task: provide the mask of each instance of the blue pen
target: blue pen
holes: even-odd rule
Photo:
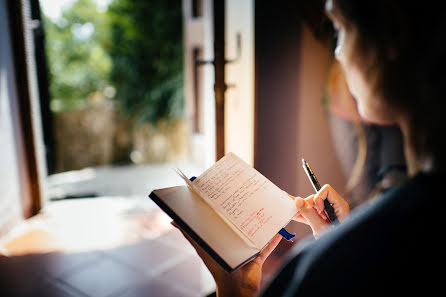
[[[330,224],[335,225],[339,224],[339,222],[334,210],[333,207],[328,200],[329,199],[324,199],[324,211],[327,217]],[[304,169],[313,186],[317,193],[321,188],[321,187],[314,173],[308,163],[303,159],[302,160],[302,166]]]

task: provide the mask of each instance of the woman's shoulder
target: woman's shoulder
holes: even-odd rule
[[[338,233],[334,232],[333,237],[347,237],[359,242],[361,244],[370,238],[377,239],[377,243],[381,242],[385,239],[394,246],[405,243],[406,235],[411,238],[422,237],[436,229],[444,227],[443,219],[438,215],[438,211],[446,207],[445,199],[438,195],[441,185],[446,183],[446,175],[438,173],[434,174],[420,173],[406,182],[389,190],[375,198],[371,201],[355,209],[345,224],[339,228]]]
[[[431,208],[435,205],[439,206],[445,204],[445,199],[439,199],[438,193],[442,185],[446,183],[446,174],[442,173],[420,173],[402,184],[389,189],[371,200],[353,212],[351,218],[360,222],[369,219],[373,219],[376,215],[386,222],[391,221],[396,223],[396,218],[405,219],[415,214],[429,217],[433,214],[427,212],[420,213],[420,209]]]

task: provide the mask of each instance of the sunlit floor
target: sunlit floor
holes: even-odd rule
[[[95,198],[65,199],[47,203],[43,211],[16,228],[2,241],[1,250],[8,257],[0,257],[0,287],[1,296],[73,296],[109,297],[154,296],[206,296],[215,290],[215,285],[210,274],[191,246],[178,230],[171,226],[169,217],[162,212],[147,196],[142,194],[143,188],[141,192],[127,196],[104,196],[98,191],[100,196]],[[280,255],[291,245],[284,242],[264,266],[266,279],[272,274],[280,263]],[[125,178],[115,179],[116,183],[123,187]],[[104,179],[109,181],[114,173],[109,171]],[[78,191],[85,190],[77,178]],[[67,189],[67,185],[59,181],[58,187]],[[84,179],[85,185],[95,183]],[[95,172],[98,184],[100,174]],[[136,180],[129,175],[128,180]],[[77,179],[72,176],[72,181]]]
[[[28,221],[11,240],[4,244],[4,250],[11,257],[1,259],[0,269],[2,290],[2,296],[117,296],[205,296],[214,289],[214,284],[209,273],[191,247],[181,234],[170,225],[170,219],[150,203],[144,205],[131,199],[109,198],[100,198],[73,200],[54,202],[41,214]],[[8,290],[10,295],[4,295]]]

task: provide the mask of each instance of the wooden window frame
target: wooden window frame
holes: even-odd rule
[[[31,69],[29,59],[35,59],[27,54],[26,47],[24,15],[24,11],[29,9],[29,3],[25,0],[18,0],[16,1],[7,1],[12,52],[13,53],[14,77],[17,88],[18,107],[20,126],[20,130],[19,137],[22,137],[23,148],[19,153],[24,154],[19,169],[24,171],[20,181],[21,187],[27,187],[23,192],[29,194],[23,194],[21,198],[23,214],[26,219],[38,213],[42,207],[41,186],[39,172],[38,158],[35,140],[35,130],[33,126],[33,118],[32,101],[39,98],[33,98],[29,77]]]

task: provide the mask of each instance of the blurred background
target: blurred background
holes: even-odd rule
[[[173,169],[177,167],[189,175],[198,175],[229,151],[234,152],[291,195],[306,197],[314,192],[301,166],[301,157],[309,162],[322,184],[329,183],[355,207],[365,202],[390,167],[398,180],[404,164],[399,130],[394,127],[380,127],[362,122],[332,52],[336,40],[331,25],[323,13],[324,1],[184,0],[28,0],[12,1],[0,0],[0,137],[2,151],[0,214],[0,295],[9,296],[208,296],[216,289],[212,277],[186,240],[170,224],[170,219],[147,197],[151,190],[183,184]],[[265,283],[280,264],[282,255],[310,231],[306,226],[292,222],[286,228],[298,234],[296,242],[283,242],[264,266]]]

